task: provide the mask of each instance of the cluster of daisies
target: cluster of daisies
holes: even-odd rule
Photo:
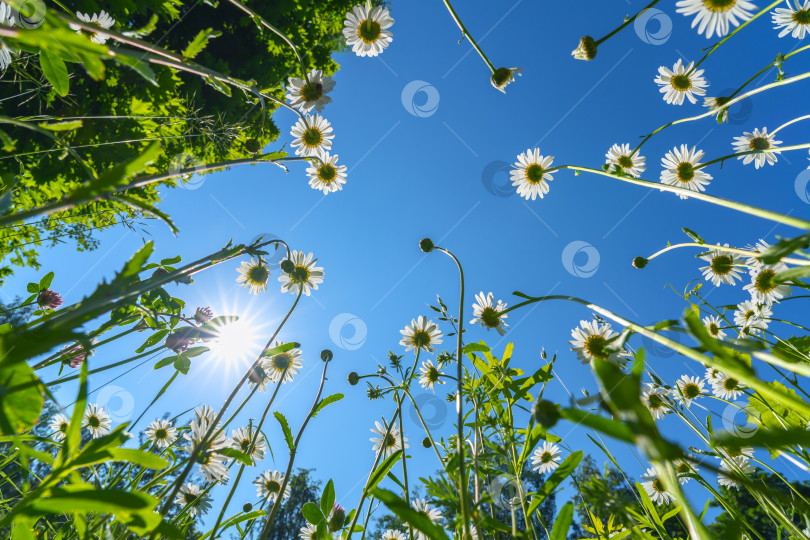
[[[705,34],[706,38],[710,38],[714,35],[721,37],[727,35],[731,27],[737,27],[751,19],[758,6],[747,0],[681,0],[676,3],[678,13],[688,16],[695,15],[691,28],[698,27],[698,34]],[[786,0],[787,8],[777,8],[771,12],[772,20],[776,29],[780,30],[779,38],[791,34],[793,38],[803,39],[810,28],[810,0],[793,0],[793,7],[790,0]]]
[[[284,258],[280,265],[282,272],[278,279],[281,284],[281,291],[296,294],[300,291],[305,295],[309,296],[312,290],[318,290],[318,284],[323,282],[324,271],[322,267],[314,266],[317,261],[311,252],[305,255],[303,251],[291,251],[289,258]],[[260,255],[256,260],[252,258],[248,261],[243,261],[237,271],[239,275],[236,282],[248,289],[251,294],[258,294],[267,290],[267,285],[270,275],[270,268]]]
[[[106,435],[110,433],[112,425],[110,416],[102,407],[96,404],[88,404],[82,417],[81,426],[91,438],[95,439]],[[62,442],[67,435],[70,425],[70,420],[64,413],[59,413],[54,416],[48,426],[52,432],[51,436],[55,442]]]
[[[413,510],[424,515],[434,524],[441,525],[443,518],[441,511],[433,507],[426,499],[414,499],[411,504]],[[386,529],[379,538],[382,540],[408,540],[408,534],[399,530],[391,529]],[[317,538],[317,527],[312,524],[308,524],[300,529],[299,536],[301,540],[313,540]],[[338,518],[343,510],[339,505],[335,505],[335,507],[330,515],[329,522],[335,521],[336,525],[340,520],[333,520],[336,510],[338,513]],[[422,532],[414,530],[414,534],[413,538],[417,540],[429,540],[429,537]],[[331,533],[340,528],[336,526],[334,528],[330,525],[329,529]]]

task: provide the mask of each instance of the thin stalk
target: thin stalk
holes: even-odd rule
[[[647,262],[669,251],[684,247],[700,247],[706,249],[720,250],[740,255],[757,257],[761,255],[760,252],[712,244],[688,243],[681,243],[679,244],[671,245],[664,248],[646,258]],[[810,261],[788,258],[783,258],[779,261],[800,266],[810,266]]]
[[[597,40],[593,43],[597,46],[613,36],[619,32],[627,26],[635,21],[638,16],[643,12],[651,8],[659,2],[659,0],[654,0],[643,8],[633,16],[627,19],[618,27],[603,37]]]
[[[403,481],[405,498],[406,501],[410,501],[407,469],[404,438],[404,425],[402,419],[402,410],[400,407],[398,415],[400,434],[400,445],[403,451],[402,456]],[[414,540],[413,528],[408,525],[408,531],[410,540]]]
[[[496,69],[495,67],[467,30],[463,23],[448,0],[442,0],[462,33],[463,37],[467,39],[492,72],[495,73]]]

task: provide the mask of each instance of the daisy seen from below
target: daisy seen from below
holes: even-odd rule
[[[664,94],[664,101],[669,104],[683,105],[684,99],[688,99],[690,103],[695,104],[697,100],[696,96],[705,96],[705,89],[709,85],[703,76],[704,70],[693,70],[694,62],[690,62],[688,66],[684,67],[681,59],[678,59],[671,70],[663,65],[659,67],[659,75],[654,80],[660,87],[659,91]]]
[[[434,365],[432,360],[428,360],[424,362],[420,368],[421,375],[419,379],[420,384],[426,389],[434,391],[434,385],[439,384],[445,384],[445,381],[441,380],[441,378],[444,374]]]
[[[236,281],[242,286],[248,288],[250,294],[257,294],[266,291],[267,283],[270,276],[269,268],[265,264],[261,257],[255,260],[252,258],[248,261],[243,261],[237,270],[239,274]]]
[[[274,503],[278,497],[285,479],[283,475],[277,471],[265,471],[252,482],[257,488],[257,496],[262,499],[268,499],[268,503]],[[284,491],[283,499],[288,499],[291,495],[291,489],[288,484]]]
[[[770,307],[766,305],[761,305],[753,300],[748,300],[739,304],[734,314],[734,324],[739,327],[741,333],[748,333],[753,335],[757,335],[768,328],[768,320],[772,314]]]
[[[609,341],[620,334],[612,330],[610,324],[606,323],[602,324],[595,320],[591,321],[581,320],[579,327],[572,330],[572,337],[575,339],[568,341],[572,346],[572,351],[576,352],[578,358],[584,364],[591,362],[594,358],[598,358],[616,363],[620,362],[620,356],[627,356],[623,350],[619,351],[613,350]]]
[[[722,372],[715,368],[706,368],[705,378],[709,385],[713,385],[715,381],[723,377],[724,376]]]
[[[316,160],[312,161],[310,166],[306,170],[309,177],[309,185],[314,189],[322,191],[325,194],[341,190],[346,181],[346,173],[347,167],[344,165],[337,165],[338,155],[336,154],[330,156],[329,152],[323,151],[319,155],[320,161]]]
[[[506,309],[507,304],[499,300],[495,302],[493,293],[489,293],[485,296],[482,290],[480,293],[475,295],[476,301],[473,305],[474,318],[470,322],[470,324],[480,323],[481,326],[487,328],[487,330],[494,329],[502,336],[505,334],[505,327],[508,325],[502,320],[508,318],[508,314],[501,313]]]
[[[381,535],[381,540],[407,540],[407,536],[399,530],[388,529]]]
[[[76,17],[81,21],[88,24],[92,24],[100,27],[103,29],[109,29],[115,24],[115,20],[110,14],[103,10],[101,12],[92,15],[76,12]],[[94,32],[91,41],[98,44],[105,44],[109,37],[110,36],[102,32]],[[74,24],[70,24],[70,28],[74,30],[78,33],[81,33],[81,27]]]
[[[698,468],[689,461],[685,459],[676,459],[673,463],[675,471],[681,485],[686,484],[691,478],[693,476],[697,474]]]
[[[441,511],[435,508],[431,508],[430,503],[425,499],[414,499],[412,502],[412,507],[415,511],[423,514],[435,524],[440,524],[443,517]],[[418,531],[414,531],[415,537],[419,540],[429,540],[427,536],[423,533]]]
[[[294,138],[291,143],[291,147],[296,148],[295,154],[306,157],[317,156],[320,152],[330,150],[332,146],[332,139],[334,138],[333,129],[328,120],[316,113],[315,115],[306,115],[298,120],[295,125],[291,128],[291,134]]]
[[[382,53],[384,49],[388,47],[392,41],[392,34],[389,29],[394,23],[394,19],[390,16],[390,12],[387,8],[380,6],[372,7],[368,0],[365,5],[355,5],[347,14],[344,23],[343,33],[347,44],[358,57],[373,57]]]
[[[215,429],[213,433],[213,440],[209,440],[203,444],[203,440],[212,423],[204,417],[190,421],[190,432],[184,434],[184,438],[190,442],[184,447],[187,452],[191,453],[198,447],[197,462],[198,462],[207,482],[218,482],[224,484],[228,482],[229,472],[226,464],[227,458],[219,452],[227,446],[226,437],[221,430]]]
[[[625,173],[635,178],[639,178],[641,174],[646,170],[646,158],[637,153],[633,153],[628,142],[621,145],[615,143],[609,150],[606,155],[606,164],[611,164],[619,168]]]
[[[11,27],[15,26],[15,22],[14,13],[10,5],[9,5],[4,2],[0,2],[0,25]],[[0,71],[5,70],[10,65],[12,60],[11,58],[12,50],[0,40]]]
[[[104,409],[96,404],[89,404],[85,411],[82,422],[82,427],[85,427],[93,439],[106,435],[111,431],[111,419]]]
[[[313,69],[302,79],[295,77],[289,77],[286,97],[292,106],[297,108],[302,112],[307,113],[314,109],[319,112],[323,111],[324,106],[333,100],[327,95],[335,86],[335,82],[331,77],[323,75],[322,70],[317,69]]]
[[[661,183],[697,192],[702,192],[712,179],[711,175],[698,168],[700,164],[700,160],[706,153],[699,151],[694,147],[690,150],[686,144],[682,144],[679,148],[675,147],[672,151],[667,152],[661,163],[663,170],[660,176]],[[678,193],[680,199],[687,199],[688,195]]]
[[[406,347],[406,351],[415,350],[422,350],[432,353],[436,351],[433,345],[442,344],[442,333],[439,329],[437,324],[429,320],[425,316],[420,316],[416,319],[412,319],[412,322],[400,331],[402,338],[399,344]]]
[[[715,117],[718,123],[723,123],[728,121],[728,109],[725,105],[733,98],[729,97],[705,97],[704,100],[703,106],[709,109],[710,112],[715,113]]]
[[[744,455],[726,460],[724,458],[720,466],[720,472],[717,480],[719,485],[729,488],[734,488],[739,490],[741,486],[740,480],[747,477],[754,472],[754,466],[750,463],[748,458]]]
[[[676,383],[678,391],[676,393],[676,397],[684,403],[688,407],[690,407],[693,400],[704,394],[705,390],[705,384],[703,379],[692,376],[683,375]]]
[[[734,400],[738,397],[743,394],[743,390],[748,387],[736,378],[723,374],[715,379],[711,382],[712,387],[712,391],[718,398],[729,400]]]
[[[211,423],[216,419],[216,413],[212,407],[206,404],[204,404],[198,407],[195,407],[195,416],[198,422],[204,419]]]
[[[746,259],[746,264],[753,268],[755,268],[763,264],[760,259],[763,253],[770,248],[770,244],[766,242],[761,238],[754,246],[747,246],[747,248],[755,253]]]
[[[750,271],[751,279],[751,283],[745,286],[744,290],[748,291],[754,302],[770,306],[774,303],[791,294],[791,287],[785,284],[775,282],[775,278],[779,273],[789,269],[784,263],[778,263],[774,265],[759,265]]]
[[[677,12],[687,16],[696,15],[692,23],[692,28],[698,25],[698,34],[705,34],[707,39],[716,34],[719,37],[727,35],[731,24],[736,27],[752,18],[751,10],[757,9],[756,5],[746,0],[681,0],[676,3]]]
[[[302,540],[314,540],[318,538],[317,531],[317,526],[310,523],[308,523],[299,530],[299,538]]]
[[[701,267],[700,269],[705,279],[712,282],[715,286],[719,286],[724,283],[730,285],[734,285],[741,276],[741,270],[737,267],[742,264],[742,259],[733,253],[725,250],[715,250],[699,257],[703,260],[709,262],[709,266]],[[728,248],[728,243],[723,245]]]
[[[653,502],[660,506],[664,506],[668,504],[674,499],[666,488],[662,480],[658,475],[655,469],[651,467],[646,470],[645,474],[641,476],[643,486],[647,494]]]
[[[794,0],[795,8],[791,8],[791,1],[786,1],[787,8],[776,8],[772,13],[772,21],[776,29],[782,29],[779,35],[780,38],[790,34],[793,38],[803,39],[808,31],[810,31],[810,0],[805,0],[802,2],[799,0]]]
[[[529,149],[524,153],[519,154],[517,157],[518,161],[514,164],[514,168],[510,173],[510,178],[513,186],[517,186],[517,193],[524,198],[534,200],[538,197],[542,199],[549,191],[549,186],[548,182],[553,180],[552,175],[546,170],[550,168],[553,161],[554,156],[543,156],[539,154],[539,148],[533,150]]]
[[[266,448],[266,442],[264,436],[260,433],[256,433],[247,427],[242,427],[236,430],[233,430],[230,442],[231,447],[249,456],[254,460],[263,460]],[[253,442],[254,437],[257,439]]]
[[[386,427],[382,425],[379,421],[375,421],[375,427],[370,430],[379,437],[371,437],[370,440],[373,444],[373,450],[377,453],[382,447],[385,458],[394,452],[401,449],[400,430],[395,426],[391,426],[390,432],[386,435]],[[407,443],[408,439],[404,436],[405,448],[410,447]]]
[[[671,412],[670,408],[672,404],[671,400],[667,393],[663,388],[651,383],[646,383],[647,388],[642,394],[642,400],[650,411],[654,419],[658,420]]]
[[[204,514],[211,508],[211,499],[207,494],[203,494],[203,489],[194,484],[186,483],[181,488],[176,496],[175,503],[184,507],[188,507],[188,515],[191,517]]]
[[[718,316],[705,316],[702,321],[706,329],[710,336],[718,340],[722,340],[726,337],[726,333],[722,330],[723,320]]]
[[[151,422],[145,431],[146,438],[151,442],[160,450],[167,448],[177,440],[177,430],[170,421],[163,419],[158,419]]]
[[[544,441],[543,445],[535,450],[531,458],[532,468],[541,474],[552,472],[559,466],[560,458],[560,449],[558,446],[547,441]]]
[[[49,428],[53,431],[52,436],[55,441],[60,442],[65,439],[69,425],[69,418],[64,414],[60,413],[55,415],[49,424]]]
[[[284,383],[291,382],[296,374],[302,369],[302,362],[300,359],[302,353],[300,349],[292,349],[263,359],[261,365],[265,375],[265,381],[275,383],[281,381]]]
[[[293,250],[290,255],[290,259],[286,258],[281,262],[281,266],[284,271],[278,279],[282,284],[281,291],[296,294],[300,290],[303,295],[310,296],[312,290],[318,290],[318,284],[323,283],[324,273],[322,267],[314,266],[317,261],[312,252],[305,255],[303,251]],[[284,268],[289,266],[289,272]]]
[[[763,127],[761,131],[756,127],[752,133],[748,132],[744,132],[743,136],[735,137],[732,144],[735,153],[754,151],[753,153],[738,156],[737,160],[743,160],[743,165],[747,165],[753,161],[756,169],[763,167],[767,164],[772,165],[777,162],[777,158],[776,154],[780,153],[777,147],[782,141],[773,140],[774,134],[767,135],[767,128]]]

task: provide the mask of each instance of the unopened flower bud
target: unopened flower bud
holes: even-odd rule
[[[523,68],[508,68],[502,67],[495,70],[491,77],[491,83],[493,87],[502,92],[505,93],[506,86],[515,80],[515,74],[520,75],[519,71]]]
[[[430,238],[425,238],[420,241],[419,245],[421,250],[425,253],[430,253],[434,248],[434,244]]]
[[[245,503],[243,506],[243,512],[247,513],[252,511],[253,507],[254,506],[250,503]]]
[[[643,269],[647,265],[649,261],[645,258],[640,256],[634,258],[632,264],[635,268],[639,269]]]
[[[195,312],[194,319],[197,323],[201,325],[206,324],[211,321],[213,317],[213,313],[210,307],[198,307]]]
[[[245,148],[249,153],[254,154],[260,152],[261,146],[258,140],[253,138],[250,138],[245,141]]]
[[[538,400],[533,407],[533,414],[535,419],[540,425],[546,429],[548,429],[555,425],[561,417],[558,405],[548,400]]]
[[[328,528],[329,532],[336,532],[342,529],[344,525],[346,517],[345,509],[341,506],[339,504],[335,504],[332,511],[328,521]]]
[[[430,448],[432,445],[430,438],[426,437],[424,437],[421,443],[424,448]]]
[[[295,268],[294,264],[291,260],[287,259],[285,259],[281,262],[280,266],[282,270],[286,273],[290,274]]]
[[[320,356],[322,361],[327,362],[331,361],[333,357],[333,355],[332,351],[328,349],[325,349],[321,351]]]
[[[355,385],[359,383],[360,378],[359,374],[355,372],[352,372],[348,375],[347,380],[350,385]]]
[[[597,54],[597,45],[592,37],[588,36],[582,37],[578,46],[571,54],[573,55],[575,59],[589,61],[594,59]]]

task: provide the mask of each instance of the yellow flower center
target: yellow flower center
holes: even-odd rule
[[[684,74],[679,74],[671,77],[671,84],[675,90],[684,92],[689,90],[692,86],[692,82],[688,75]]]
[[[689,162],[680,162],[676,168],[677,172],[677,176],[678,180],[684,183],[687,183],[693,180],[695,176],[695,170],[693,165]]]
[[[536,184],[543,180],[545,170],[538,164],[531,164],[526,168],[525,175],[527,180],[532,184]]]
[[[366,19],[360,23],[357,30],[359,39],[360,38],[366,43],[374,43],[381,36],[381,27],[379,23],[371,19]]]
[[[703,0],[704,6],[711,11],[718,12],[723,12],[731,10],[736,4],[738,0]]]

